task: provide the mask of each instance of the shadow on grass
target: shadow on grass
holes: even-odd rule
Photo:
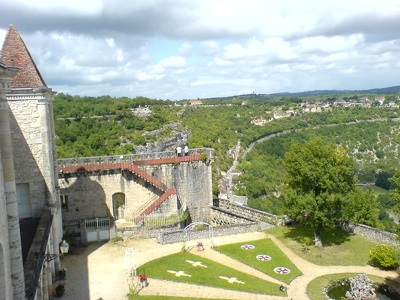
[[[347,232],[337,228],[333,228],[331,229],[327,229],[321,232],[321,237],[323,246],[328,246],[339,245],[351,240],[350,239],[351,234]],[[310,238],[313,242],[314,238],[314,233],[312,229],[299,225],[298,226],[286,227],[289,229],[284,233],[284,237],[291,239],[299,243],[302,243],[305,237]]]

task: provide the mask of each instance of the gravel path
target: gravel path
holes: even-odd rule
[[[162,245],[153,240],[129,240],[124,242],[112,243],[103,243],[91,244],[87,247],[81,249],[75,253],[66,255],[61,262],[67,269],[66,292],[62,299],[66,300],[124,300],[127,293],[125,281],[124,260],[126,247],[134,247],[137,267],[157,258],[179,252],[182,247],[182,243]],[[355,273],[364,272],[368,274],[389,278],[400,282],[400,278],[396,272],[384,271],[368,266],[318,266],[308,262],[298,256],[273,236],[267,235],[262,231],[225,237],[213,238],[214,245],[221,245],[260,239],[267,237],[272,239],[304,274],[296,278],[287,286],[288,297],[271,296],[226,290],[189,284],[153,279],[149,279],[149,286],[139,291],[139,295],[159,295],[212,298],[219,299],[280,300],[284,299],[303,300],[309,299],[306,295],[306,288],[308,283],[315,278],[325,274],[344,273],[350,272]],[[203,240],[206,250],[194,253],[269,281],[280,284],[282,283],[267,275],[219,253],[210,248],[211,240]],[[194,246],[196,241],[192,241],[188,246]]]

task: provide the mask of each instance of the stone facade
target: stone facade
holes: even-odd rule
[[[11,90],[11,82],[13,77],[17,73],[18,69],[8,67],[0,63],[0,300],[16,298],[14,299],[23,299],[24,285],[24,280],[22,262],[22,251],[19,230],[18,206],[16,196],[16,189],[14,167],[14,159],[12,151],[12,146],[10,126],[10,112],[8,103],[5,95]]]
[[[56,277],[60,262],[58,256],[50,262],[44,262],[45,254],[58,254],[62,235],[61,211],[57,189],[55,139],[52,102],[55,93],[46,86],[29,52],[16,29],[12,25],[6,36],[0,56],[0,247],[0,299],[51,299],[53,292],[52,284]]]
[[[187,204],[192,221],[210,221],[209,213],[209,207],[212,206],[212,175],[211,164],[204,163],[203,161],[192,161],[176,164],[168,164],[144,166],[143,169],[148,173],[165,183],[169,187],[175,187],[177,190],[178,197],[182,203],[186,203]]]
[[[79,173],[75,176],[63,177],[59,179],[60,190],[61,196],[68,196],[68,202],[67,207],[63,208],[63,221],[68,221],[80,219],[109,216],[114,216],[113,203],[113,197],[117,194],[123,194],[125,199],[124,201],[126,209],[130,209],[139,208],[150,199],[160,196],[160,192],[147,183],[142,179],[127,171],[116,170],[112,172],[106,171],[91,173]]]
[[[134,155],[114,157],[103,157],[60,160],[59,184],[61,188],[61,197],[67,197],[68,204],[63,207],[63,215],[64,221],[69,221],[87,218],[110,216],[117,218],[115,199],[116,195],[121,195],[125,211],[141,214],[144,206],[151,202],[155,202],[167,191],[176,191],[155,208],[152,212],[168,214],[176,212],[181,206],[187,206],[192,221],[210,221],[209,208],[212,204],[212,181],[211,166],[213,155],[212,149],[192,149],[193,153],[207,153],[208,160],[204,161],[199,159],[199,155],[183,157],[176,157],[174,152],[155,153],[140,155]],[[102,166],[115,166],[115,169],[101,169]],[[77,171],[64,172],[72,168]]]

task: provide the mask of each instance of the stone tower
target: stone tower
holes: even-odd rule
[[[46,254],[58,254],[62,235],[61,214],[56,176],[56,160],[54,123],[52,102],[55,94],[46,84],[20,35],[14,26],[9,27],[0,55],[1,71],[4,76],[0,77],[0,125],[0,149],[1,153],[0,178],[0,198],[2,193],[6,196],[1,198],[1,204],[7,210],[8,220],[5,224],[6,230],[0,230],[1,237],[0,256],[8,251],[10,258],[10,277],[6,277],[6,285],[13,288],[12,295],[8,289],[5,295],[0,294],[0,299],[48,299],[52,292],[52,281],[56,279],[56,272],[59,267],[59,258],[45,263],[44,258]],[[1,240],[8,234],[8,245]],[[0,286],[2,274],[0,270]],[[4,223],[0,221],[0,226]]]

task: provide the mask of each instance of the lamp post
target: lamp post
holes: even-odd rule
[[[47,254],[44,256],[44,260],[47,262],[54,260],[62,254],[64,254],[68,253],[69,249],[69,245],[64,239],[63,241],[60,245],[60,250],[61,254]]]
[[[64,254],[68,253],[69,249],[69,245],[64,239],[60,246],[60,251],[63,255]]]

